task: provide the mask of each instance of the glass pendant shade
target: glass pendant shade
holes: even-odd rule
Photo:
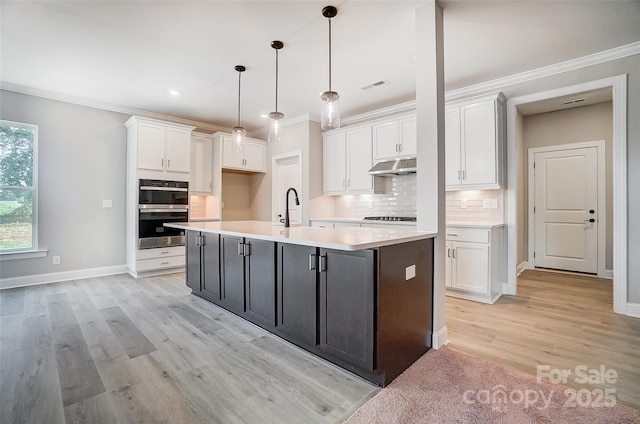
[[[268,142],[278,142],[282,141],[284,130],[284,114],[280,112],[271,112],[269,115],[269,129]]]
[[[322,93],[321,98],[324,102],[321,112],[321,130],[323,131],[340,128],[340,112],[339,97],[338,92],[330,91]]]
[[[246,130],[240,124],[240,117],[241,83],[241,75],[246,69],[243,65],[238,65],[234,68],[238,73],[238,122],[237,126],[233,128],[231,133],[232,139],[232,151],[237,152],[243,151],[245,142],[246,134]]]
[[[331,19],[337,15],[337,9],[333,6],[325,6],[322,11],[322,15],[328,19],[329,36],[328,43],[329,61],[328,59],[329,69],[329,90],[322,93],[321,98],[324,103],[321,112],[321,130],[324,131],[340,128],[340,116],[339,97],[338,93],[332,90],[331,85],[331,32]]]
[[[245,128],[241,127],[234,127],[232,130],[232,151],[239,152],[243,150],[246,136],[246,132]]]
[[[269,112],[269,125],[268,142],[278,142],[282,141],[284,128],[284,114],[278,111],[278,54],[279,50],[284,47],[284,42],[277,40],[271,41],[271,46],[275,51],[275,112]]]

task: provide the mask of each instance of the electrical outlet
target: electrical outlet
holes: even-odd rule
[[[54,266],[55,265],[59,265],[60,263],[60,256],[53,256],[52,258]]]
[[[497,209],[498,207],[498,199],[483,199],[483,208],[486,209]]]
[[[463,209],[467,208],[467,199],[461,199],[460,202],[460,208]]]

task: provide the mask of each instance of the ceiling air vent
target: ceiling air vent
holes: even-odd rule
[[[583,98],[578,99],[570,100],[569,100],[562,103],[564,105],[569,105],[583,102],[587,99]]]
[[[387,84],[388,82],[384,80],[380,80],[371,84],[361,87],[362,90],[368,90],[372,88]]]

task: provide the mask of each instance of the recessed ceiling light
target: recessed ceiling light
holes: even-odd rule
[[[180,95],[180,92],[176,90],[170,89],[168,90],[169,94],[176,96]]]
[[[264,118],[268,118],[268,114],[263,114],[265,113],[259,115],[261,116],[259,117]]]

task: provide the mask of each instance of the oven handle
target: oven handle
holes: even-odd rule
[[[188,192],[188,188],[172,187],[164,187],[144,186],[140,186],[140,190],[164,191],[173,191],[184,192]]]
[[[167,211],[171,210],[176,211],[188,211],[188,205],[180,204],[139,204],[138,209],[143,210],[152,209],[156,211],[159,210]]]
[[[144,209],[140,209],[140,213],[146,213],[167,212],[180,212],[187,213],[189,209],[176,209],[160,208],[154,209],[146,208]]]

